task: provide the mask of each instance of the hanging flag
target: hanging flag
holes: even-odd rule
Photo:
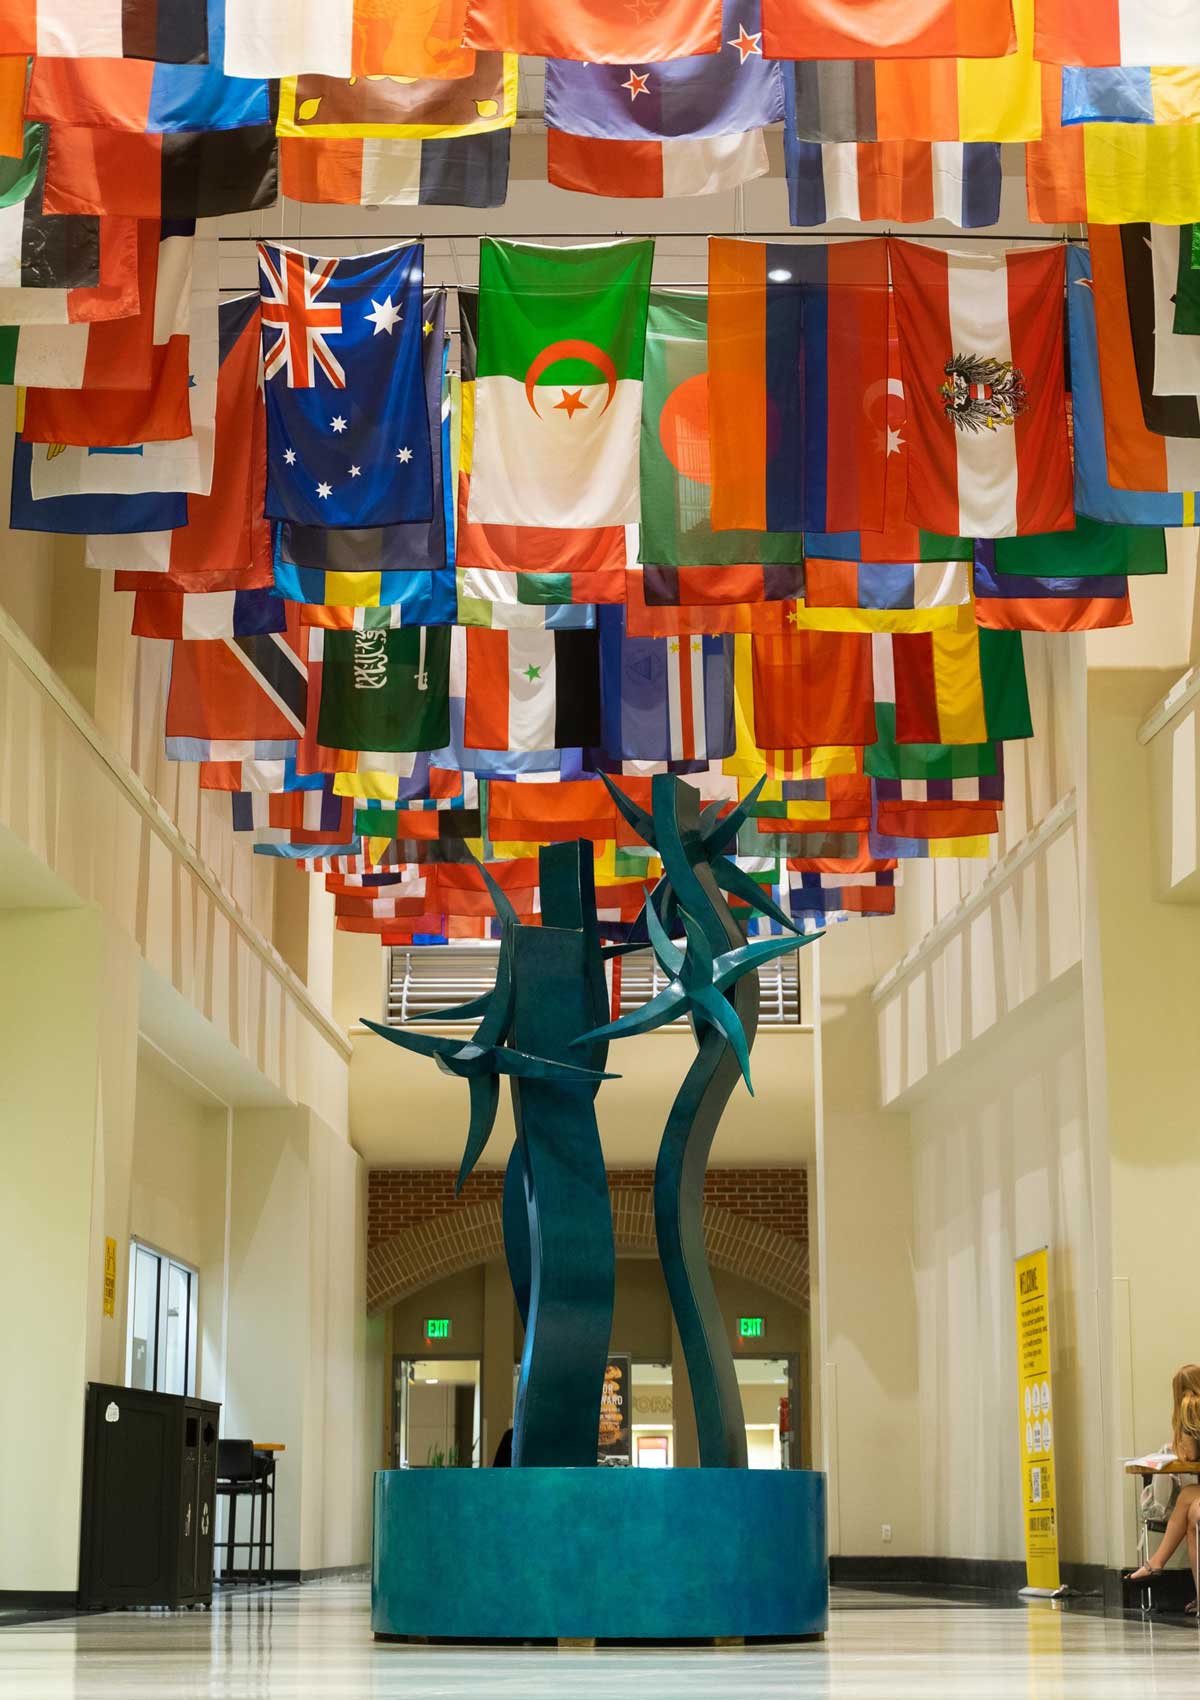
[[[1200,121],[1200,67],[1125,67],[1089,68],[1069,65],[1063,67],[1061,117],[1062,125],[1107,122],[1165,125]]]
[[[1108,478],[1119,490],[1191,492],[1200,487],[1200,439],[1188,436],[1156,434],[1145,427],[1129,302],[1126,292],[1122,232],[1110,225],[1089,226],[1089,242],[1093,282],[1088,288],[1093,300]],[[1094,517],[1107,518],[1090,507],[1085,510]],[[1080,400],[1075,405],[1077,434]]]
[[[549,575],[508,574],[489,569],[458,569],[456,575],[456,620],[457,625],[510,630],[549,629],[589,629],[595,626],[595,602],[576,600],[576,592],[582,597],[585,582],[589,598],[595,594],[590,582],[594,578],[603,579],[603,589],[624,592],[624,575],[619,568],[599,575],[554,575],[552,580],[558,594],[550,595]],[[621,600],[615,594],[606,599]],[[609,583],[619,579],[619,585]]]
[[[224,71],[225,0],[207,0],[208,62],[162,63],[157,52],[151,60],[36,57],[33,63],[26,103],[27,116],[52,123],[149,133],[220,130],[271,124],[273,113],[268,82],[230,77]],[[165,34],[173,34],[173,19]]]
[[[106,383],[97,389],[29,388],[25,394],[25,440],[51,447],[34,459],[34,495],[63,495],[89,489],[133,493],[150,489],[206,491],[211,472],[211,423],[215,403],[217,307],[216,289],[200,288],[193,301],[194,227],[144,224],[139,231],[139,294],[146,306],[137,318],[95,325],[91,339],[102,376],[122,368],[129,387]],[[134,453],[104,457],[62,452],[65,444],[85,449],[132,448]],[[216,281],[216,248],[206,248],[203,282]]]
[[[1035,223],[1089,222],[1094,225],[1139,222],[1180,224],[1200,217],[1200,124],[1136,125],[1121,123],[1086,124],[1062,127],[1059,117],[1058,65],[1043,66],[1043,139],[1026,146],[1027,216]]]
[[[459,288],[461,390],[460,395],[459,477],[455,559],[460,566],[509,571],[576,573],[625,567],[627,551],[625,525],[583,529],[564,529],[522,525],[476,524],[469,519],[470,491],[474,454],[478,321],[478,292]]]
[[[735,748],[733,643],[731,637],[692,635],[667,638],[633,637],[627,634],[624,608],[610,607],[598,610],[601,678],[602,734],[598,740],[608,757],[622,761],[718,760],[733,754]]]
[[[24,149],[24,111],[27,65],[26,56],[0,55],[0,157],[21,159]]]
[[[542,0],[467,0],[464,42],[474,48],[596,63],[636,64],[718,52],[722,46],[722,0],[656,0],[648,6],[643,0],[615,15],[611,7],[597,7],[592,0],[556,0],[549,6]]]
[[[1034,16],[1038,0],[1014,0],[1017,50],[996,58],[951,57],[862,60],[799,60],[783,66],[795,116],[788,118],[797,140],[821,143],[907,141],[980,143],[1035,140],[1042,135],[1041,67],[1033,56]]]
[[[912,443],[909,466],[909,518],[931,530],[959,536],[1000,536],[1068,529],[1073,523],[1061,308],[1065,259],[1061,250],[959,255],[889,240],[903,375]]]
[[[1196,252],[1195,223],[1180,226],[1178,245],[1178,265],[1175,285],[1173,331],[1177,337],[1200,335],[1200,269],[1193,264]]]
[[[308,672],[297,646],[296,628],[285,633],[209,640],[178,640],[174,643],[166,718],[166,752],[168,759],[182,761],[261,759],[286,759],[304,733]]]
[[[301,625],[340,631],[382,631],[413,626],[447,625],[454,621],[456,609],[452,572],[397,574],[409,582],[398,592],[393,584],[386,581],[380,594],[391,594],[397,599],[381,606],[335,606],[312,603],[298,604]]]
[[[978,628],[971,613],[956,631],[895,635],[890,638],[896,705],[896,739],[901,743],[938,744],[971,744],[1032,737],[1021,635],[1017,632],[999,632]]]
[[[1157,276],[1152,257],[1150,225],[1134,224],[1120,227],[1121,272],[1110,275],[1103,266],[1096,286],[1124,290],[1141,411],[1145,427],[1157,437],[1200,438],[1200,363],[1188,339],[1173,337],[1173,285],[1162,266]],[[1171,278],[1177,271],[1177,255],[1172,256]],[[1102,369],[1106,350],[1101,340]],[[1161,316],[1163,328],[1160,336],[1158,325]],[[1177,226],[1169,233],[1177,238]]]
[[[1132,624],[1127,578],[1092,576],[1076,578],[1025,577],[1012,574],[1000,575],[995,571],[993,543],[981,541],[977,546],[974,574],[975,613],[978,626],[995,630],[1056,632],[1085,631]]]
[[[710,449],[707,356],[708,298],[652,291],[649,304],[641,435],[641,522],[639,556],[643,563],[675,566],[734,566],[750,562],[801,563],[804,540],[799,532],[714,532],[711,525],[712,463]]]
[[[636,141],[597,139],[548,130],[548,182],[559,188],[585,194],[624,198],[663,198],[726,193],[771,171],[762,130],[712,137]]]
[[[543,751],[600,743],[600,689],[598,637],[594,631],[510,631],[469,628],[466,635],[466,710],[464,730],[467,745],[486,750]]]
[[[888,346],[887,250],[877,241],[840,242],[828,245],[764,244],[712,238],[709,253],[709,375],[713,528],[787,531],[877,529],[882,523],[886,439],[871,425],[870,410],[887,388]]]
[[[510,130],[498,130],[489,133],[435,140],[398,140],[384,137],[346,140],[284,139],[280,144],[281,193],[289,199],[308,203],[361,205],[453,205],[485,209],[503,205],[508,195]]]
[[[379,527],[329,527],[282,521],[274,528],[277,577],[283,595],[292,596],[294,591],[283,588],[278,572],[291,567],[310,573],[309,590],[317,589],[316,578],[331,580],[320,595],[305,594],[296,599],[359,606],[360,597],[348,591],[356,578],[370,574],[378,582],[380,575],[436,571],[449,564],[445,482],[451,470],[444,464],[443,416],[447,411],[444,382],[446,358],[445,325],[447,290],[426,290],[422,300],[421,356],[428,435],[433,451],[430,519]]]
[[[430,139],[462,137],[514,126],[517,107],[518,61],[515,54],[480,53],[469,76],[453,79],[342,78],[310,74],[281,81],[277,133],[282,137],[333,139]]]
[[[1200,338],[1178,331],[1181,272],[1190,279],[1192,226],[1154,226],[1133,226],[1128,239],[1123,230],[1123,250],[1131,323],[1136,327],[1145,311],[1147,283],[1145,257],[1149,254],[1151,277],[1151,397],[1190,397],[1193,403],[1200,394]],[[1139,389],[1143,388],[1143,367],[1148,351],[1138,346],[1146,334],[1142,323],[1140,337],[1135,327],[1135,352],[1139,373]],[[1155,425],[1143,398],[1143,412],[1148,428],[1162,430],[1167,419],[1174,423],[1174,413],[1160,414],[1152,405],[1152,412],[1161,422]]]
[[[1136,442],[1131,444],[1132,426],[1113,425],[1113,437],[1121,457],[1144,470],[1151,483],[1139,489],[1119,488],[1110,481],[1106,443],[1111,425],[1103,402],[1097,343],[1097,311],[1092,279],[1092,257],[1086,248],[1071,246],[1067,254],[1068,308],[1075,472],[1075,504],[1079,514],[1112,525],[1179,527],[1195,525],[1196,500],[1194,491],[1164,494],[1168,460],[1166,442],[1139,429]],[[1126,341],[1126,355],[1122,363],[1123,381],[1109,369],[1114,407],[1127,404],[1118,401],[1118,392],[1128,393],[1132,355]]]
[[[280,561],[277,556],[274,571],[274,589],[277,597],[294,602],[328,607],[338,613],[339,618],[309,622],[337,627],[353,626],[356,622],[344,618],[345,611],[371,609],[392,610],[395,617],[383,625],[446,625],[454,623],[456,604],[454,569],[391,571],[352,573],[327,573]]]
[[[752,638],[753,668],[753,735],[762,750],[793,750],[826,745],[868,745],[876,741],[871,640],[868,635],[818,632],[799,630],[782,637]]]
[[[939,217],[964,229],[997,224],[999,217],[1002,175],[999,143],[960,144],[951,142],[813,143],[795,141],[789,127],[784,134],[791,225],[809,227],[844,217],[858,222],[879,221],[923,223]]]
[[[441,626],[382,631],[350,632],[312,630],[311,643],[317,644],[322,661],[317,738],[321,744],[337,749],[405,752],[440,749],[450,738],[449,693],[450,630]]]
[[[788,613],[789,623],[798,628],[829,631],[926,631],[957,625],[962,611],[971,603],[971,576],[968,562],[920,563],[873,563],[807,558],[805,565],[806,588],[803,600]]]
[[[630,637],[662,638],[686,635],[719,635],[741,633],[782,634],[786,629],[784,603],[748,601],[705,605],[651,603],[646,599],[644,574],[656,570],[635,566],[627,569],[625,575],[626,630]],[[679,569],[662,569],[669,572]]]
[[[1108,0],[1098,0],[1083,6],[1076,0],[1039,0],[1035,44],[1036,57],[1055,66],[1188,65],[1200,64],[1200,17],[1188,0]]]
[[[21,156],[0,159],[0,285],[7,289],[62,289],[95,288],[100,282],[99,222],[95,219],[77,220],[48,216],[43,212],[42,182],[47,142],[45,126],[28,122],[24,127]]]
[[[939,58],[994,57],[1012,53],[1016,46],[1011,0],[927,0],[921,5],[898,5],[886,0],[798,0],[763,0],[763,51],[769,58],[825,60],[831,59],[878,60],[894,57]]]
[[[135,636],[160,639],[212,640],[281,632],[286,629],[286,610],[283,603],[267,589],[196,594],[169,589],[165,590],[138,590],[135,595],[132,631]]]
[[[761,129],[784,119],[783,80],[779,64],[762,56],[761,0],[724,0],[719,50],[659,63],[590,63],[552,58],[546,62],[544,108],[548,129],[581,137],[645,142],[727,136]]]
[[[219,309],[219,368],[217,372],[211,493],[178,498],[184,508],[179,520],[157,520],[141,528],[143,534],[134,539],[93,536],[88,544],[88,565],[117,572],[116,589],[176,589],[197,592],[262,588],[271,584],[269,529],[261,514],[265,480],[265,421],[257,381],[260,333],[258,296],[247,295],[222,303]]]
[[[103,534],[122,537],[126,547],[135,546],[140,534],[165,527],[185,525],[187,516],[187,497],[181,493],[129,496],[98,494],[68,496],[53,500],[34,500],[31,485],[33,445],[24,442],[18,433],[14,442],[9,524],[11,529],[74,535]]]
[[[998,573],[1041,578],[1123,577],[1161,574],[1167,571],[1166,537],[1161,525],[1128,523],[1100,523],[1079,513],[1073,530],[1043,535],[996,540],[994,547],[995,568]]]
[[[422,349],[434,326],[423,314],[422,283],[424,248],[420,242],[368,255],[324,259],[260,242],[264,369],[268,428],[267,514],[313,525],[377,526],[430,520],[433,510],[432,454],[422,375]]]
[[[740,565],[717,567],[678,567],[644,566],[642,582],[645,599],[654,606],[710,606],[716,608],[733,603],[775,603],[803,598],[805,587],[805,568],[799,562],[790,564]]]
[[[73,215],[119,214],[135,218],[175,220],[214,217],[255,210],[274,204],[278,194],[278,150],[273,123],[224,130],[148,134],[75,125],[51,125],[45,194],[45,211]]]
[[[286,77],[301,72],[334,76],[381,75],[409,78],[470,76],[476,55],[462,45],[467,0],[316,0],[291,0],[283,8],[272,0],[228,0],[226,63],[229,73],[241,76]]]
[[[5,53],[70,58],[100,57],[141,59],[186,64],[204,64],[209,57],[206,0],[88,0],[85,6],[78,0],[6,0],[3,16]]]
[[[653,240],[618,241],[599,246],[542,247],[483,239],[480,257],[479,329],[469,519],[486,523],[586,529],[628,523],[638,518],[638,444],[647,307],[654,248]]]

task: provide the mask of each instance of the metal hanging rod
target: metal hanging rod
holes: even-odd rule
[[[751,231],[707,232],[700,231],[590,232],[494,232],[496,240],[512,241],[599,242],[625,239],[708,240],[710,235],[725,239],[767,240],[784,243],[829,242],[893,236],[905,241],[928,242],[1010,242],[1052,244],[1061,243],[1086,244],[1087,237],[1062,234],[1033,235],[990,231],[909,232],[890,229],[857,232]],[[351,233],[222,235],[216,239],[220,242],[312,243],[373,241],[386,234],[370,230]],[[399,242],[475,242],[493,233],[487,232],[400,232],[385,239]]]

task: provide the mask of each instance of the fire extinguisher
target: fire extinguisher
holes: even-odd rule
[[[779,1399],[778,1423],[781,1449],[781,1464],[784,1469],[790,1468],[791,1426],[790,1417],[790,1397],[786,1395]]]

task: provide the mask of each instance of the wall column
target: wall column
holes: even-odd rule
[[[483,1426],[481,1463],[489,1467],[502,1437],[511,1424],[513,1411],[514,1332],[515,1304],[507,1268],[503,1260],[493,1260],[484,1267],[484,1296],[483,1361],[481,1365]]]

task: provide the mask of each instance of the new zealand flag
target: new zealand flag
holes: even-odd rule
[[[364,256],[322,258],[259,243],[268,452],[267,515],[325,527],[370,527],[431,520],[434,499],[432,457],[423,378],[422,343],[434,331],[423,310],[423,244],[412,244]]]

